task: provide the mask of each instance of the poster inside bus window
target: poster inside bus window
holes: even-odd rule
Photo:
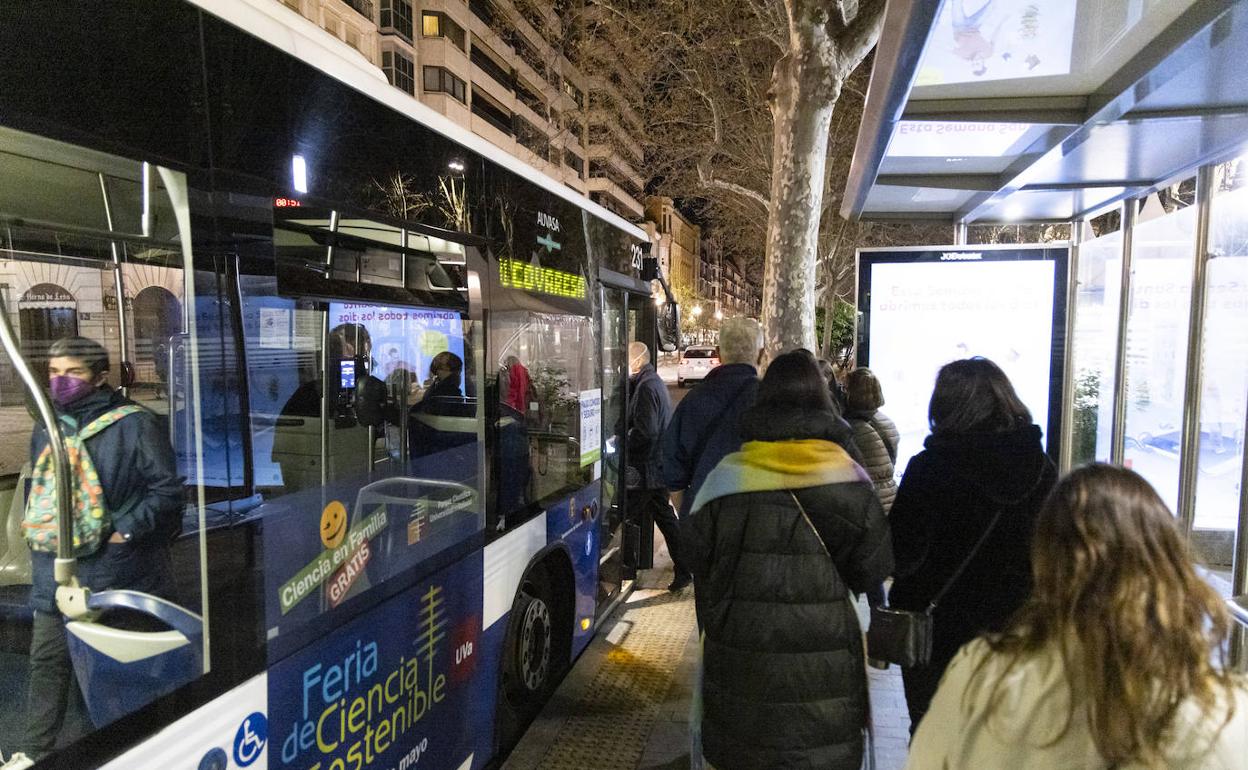
[[[884,413],[894,420],[902,434],[895,469],[899,479],[911,457],[920,451],[929,432],[928,406],[938,370],[950,361],[976,356],[988,357],[1002,368],[1043,431],[1049,453],[1056,455],[1060,410],[1067,246],[1038,245],[1006,248],[952,246],[889,250],[862,250],[859,254],[859,306],[863,313],[858,362],[871,368],[881,383],[885,400]]]
[[[440,353],[448,351],[464,362],[464,343],[461,317],[457,312],[409,307],[395,307],[349,303],[329,303],[329,326],[334,328],[344,324],[358,324],[366,329],[372,345],[368,373],[382,380],[398,376],[406,369],[412,382],[425,382],[429,376],[432,359]],[[460,387],[462,393],[464,384],[461,377]]]

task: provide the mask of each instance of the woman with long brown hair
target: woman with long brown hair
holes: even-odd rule
[[[890,606],[915,611],[930,610],[934,622],[930,663],[901,670],[912,731],[920,723],[948,663],[962,646],[984,633],[1001,631],[1031,592],[1030,546],[1036,515],[1057,479],[1056,467],[1045,453],[1041,431],[1004,372],[993,361],[978,357],[947,363],[938,373],[929,408],[930,436],[924,441],[924,450],[909,460],[889,514],[897,572],[888,597]]]
[[[1197,574],[1170,511],[1146,481],[1132,471],[1105,464],[1077,469],[1060,482],[1041,510],[1032,547],[1034,594],[1003,634],[983,637],[965,646],[951,664],[911,746],[909,768],[980,767],[1079,767],[1243,768],[1248,760],[1248,691],[1243,678],[1227,670],[1222,657],[1231,622],[1219,595]]]

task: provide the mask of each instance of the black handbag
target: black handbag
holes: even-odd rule
[[[867,648],[869,657],[893,663],[905,668],[924,666],[930,663],[933,645],[933,613],[939,602],[953,585],[978,552],[998,522],[1004,510],[1000,509],[994,516],[992,521],[958,568],[941,589],[932,599],[923,612],[884,607],[872,607],[870,611],[870,623],[867,634]]]

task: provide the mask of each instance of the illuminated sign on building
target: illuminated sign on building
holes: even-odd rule
[[[300,207],[301,203],[298,199],[279,197],[274,199],[274,206],[278,208]]]
[[[529,263],[511,259],[501,259],[500,264],[500,284],[506,287],[570,298],[583,299],[587,296],[587,281],[580,275],[554,269],[536,266]]]

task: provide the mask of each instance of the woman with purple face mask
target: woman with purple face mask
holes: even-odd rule
[[[78,555],[78,580],[94,592],[113,589],[131,589],[174,600],[174,583],[169,548],[181,528],[184,492],[166,430],[152,412],[141,410],[126,415],[82,441],[96,471],[112,530],[95,552]],[[31,648],[28,720],[23,751],[34,760],[50,752],[59,739],[74,739],[76,735],[60,736],[70,698],[79,698],[68,653],[63,620],[55,602],[54,553],[32,549],[32,577],[31,604],[34,614]],[[107,352],[98,342],[80,336],[58,339],[49,349],[48,373],[51,397],[61,421],[80,430],[120,407],[134,406],[133,402],[105,382],[110,366]],[[45,428],[38,423],[31,437],[31,458],[33,467],[49,443]]]

